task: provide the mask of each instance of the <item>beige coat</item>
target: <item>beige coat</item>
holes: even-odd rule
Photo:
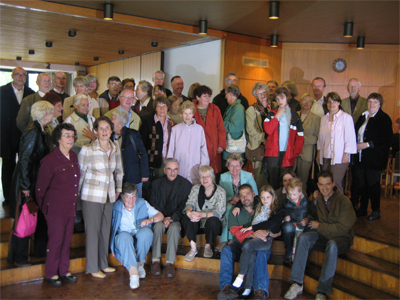
[[[319,134],[321,117],[315,114],[310,111],[307,116],[303,122],[304,136],[304,141],[302,153],[299,156],[302,160],[312,162],[314,157],[316,153],[316,146]]]
[[[83,133],[83,129],[87,128],[88,125],[91,131],[92,129],[93,131],[93,124],[95,120],[93,116],[87,115],[88,121],[88,123],[80,117],[74,112],[72,114],[65,119],[64,123],[68,123],[72,124],[75,128],[77,132],[77,140],[76,140],[72,149],[77,155],[81,149],[84,145],[90,144],[93,141],[89,138],[84,136]]]
[[[343,111],[351,115],[355,124],[358,120],[362,113],[368,110],[367,99],[360,96],[354,110],[352,115],[351,110],[350,98],[349,97],[342,100],[342,104],[341,105],[343,109]]]
[[[32,121],[31,114],[31,108],[33,104],[37,102],[42,100],[42,99],[37,91],[36,93],[30,95],[24,98],[21,103],[20,109],[18,113],[17,118],[16,120],[18,129],[22,132],[24,132]]]
[[[66,120],[75,110],[74,105],[73,107],[74,102],[73,100],[74,96],[70,97],[69,97],[64,100],[63,109],[63,120]],[[96,119],[100,117],[100,110],[99,105],[96,99],[92,98],[88,95],[89,106],[89,110],[88,114],[92,116]]]
[[[138,131],[142,123],[141,119],[138,114],[131,110],[131,116],[129,128],[134,129]],[[112,113],[115,111],[119,111],[120,107],[120,106],[117,107],[107,112],[105,115],[106,116],[111,119]]]
[[[246,130],[248,134],[248,141],[247,146],[250,150],[254,150],[259,147],[261,143],[264,143],[265,138],[265,134],[264,130],[262,126],[263,122],[261,115],[254,107],[255,106],[250,106],[246,111]]]

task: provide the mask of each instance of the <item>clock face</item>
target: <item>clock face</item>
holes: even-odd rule
[[[346,70],[347,66],[347,64],[345,60],[340,58],[336,59],[335,59],[332,65],[333,70],[336,72],[344,72]]]

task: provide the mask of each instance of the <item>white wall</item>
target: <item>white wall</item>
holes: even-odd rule
[[[170,86],[170,81],[173,76],[180,75],[184,82],[184,87],[183,94],[186,95],[191,84],[197,82],[201,84],[209,86],[213,92],[213,96],[217,95],[220,91],[219,89],[220,85],[221,53],[221,40],[211,42],[165,50],[164,53],[164,71],[166,74],[166,78],[164,86],[172,90]]]

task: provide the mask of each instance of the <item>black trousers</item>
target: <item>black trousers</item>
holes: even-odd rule
[[[283,174],[286,170],[293,170],[293,166],[289,167],[282,167],[283,160],[284,154],[285,156],[286,151],[282,152],[279,152],[279,153],[278,157],[266,157],[267,161],[268,179],[268,180],[270,184],[274,189],[275,190],[279,189],[281,185],[281,178]]]
[[[356,166],[356,171],[357,187],[358,191],[361,196],[360,203],[360,210],[367,212],[369,200],[371,200],[371,207],[372,211],[380,210],[380,203],[381,189],[380,182],[381,170],[365,169],[359,168],[361,167]]]
[[[207,244],[212,244],[216,238],[221,232],[222,225],[220,220],[216,217],[211,217],[207,219],[205,225],[204,232]],[[200,222],[191,222],[185,213],[181,221],[182,226],[185,231],[185,234],[189,241],[193,241],[196,242],[196,237],[197,233],[201,233],[202,229],[200,229]]]
[[[11,189],[12,179],[13,175],[16,165],[16,157],[17,151],[13,151],[10,157],[2,157],[2,183],[3,193],[5,200],[5,202],[9,202]]]

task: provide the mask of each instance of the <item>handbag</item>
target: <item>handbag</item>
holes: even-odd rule
[[[245,152],[247,142],[246,141],[245,133],[243,132],[242,136],[238,139],[236,139],[236,140],[232,138],[230,133],[227,134],[227,143],[226,152],[231,153],[238,153],[240,154]]]
[[[26,203],[22,205],[22,210],[20,214],[16,214],[16,221],[15,219],[16,225],[14,233],[17,237],[22,238],[32,235],[35,232],[37,223],[37,217],[38,207],[31,197],[29,197]],[[21,200],[21,191],[19,191],[19,200]],[[17,203],[21,203],[20,201]]]
[[[247,160],[254,162],[258,161],[262,161],[264,157],[265,151],[265,146],[262,142],[256,149],[252,150],[251,150],[247,147],[246,146],[245,152],[245,156]]]

